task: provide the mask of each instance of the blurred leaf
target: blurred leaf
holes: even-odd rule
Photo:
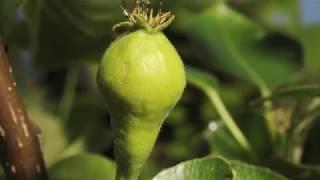
[[[79,63],[82,62],[86,62],[99,61],[109,41],[110,37],[101,38],[97,39],[91,38],[83,34],[72,27],[68,26],[62,26],[56,23],[45,14],[42,14],[42,16],[37,39],[35,39],[39,41],[32,43],[36,43],[38,48],[35,52],[34,56],[34,60],[37,65],[43,66],[47,68],[55,68],[62,67],[70,65],[75,62]]]
[[[4,171],[2,167],[0,169],[0,180],[6,180]]]
[[[252,161],[251,157],[248,156],[248,154],[240,145],[234,138],[227,128],[225,126],[217,124],[217,128],[207,130],[204,134],[205,138],[208,142],[212,153],[218,155],[220,155],[229,159],[234,159],[246,161]]]
[[[11,55],[17,55],[17,57],[20,51],[19,50],[25,49],[24,50],[29,48],[29,45],[30,41],[29,36],[28,27],[26,23],[22,21],[18,22],[15,22],[10,28],[10,32],[7,33],[7,41],[6,41],[10,47]],[[13,50],[11,49],[15,49],[18,51],[12,53]],[[9,53],[10,55],[10,52]]]
[[[187,67],[186,70],[188,83],[198,88],[206,94],[212,103],[223,122],[226,126],[233,136],[241,146],[242,147],[251,155],[254,156],[252,147],[251,146],[241,131],[236,124],[235,121],[231,115],[228,111],[219,95],[219,94],[216,88],[216,84],[217,84],[213,76],[211,76],[211,75],[196,69],[195,68]]]
[[[271,136],[268,130],[268,128],[266,122],[264,118],[261,114],[255,113],[257,112],[247,110],[238,114],[234,117],[237,119],[237,123],[241,130],[247,138],[250,143],[258,156],[259,157],[263,157],[271,155],[273,152],[273,145],[271,140]]]
[[[82,94],[76,96],[74,103],[66,129],[69,141],[73,141],[79,138],[83,138],[86,147],[91,151],[99,151],[104,149],[110,146],[112,142],[111,134],[111,130],[107,128],[109,123],[107,117],[108,113],[105,107],[104,101],[101,99],[100,95],[92,93]]]
[[[56,116],[45,110],[41,104],[35,103],[34,98],[32,103],[29,102],[27,108],[28,106],[28,114],[30,115],[30,119],[39,127],[41,131],[40,136],[42,138],[40,138],[44,154],[44,157],[46,161],[46,164],[49,166],[58,159],[60,158],[61,154],[66,146],[67,145],[66,138],[62,125],[60,123],[60,119]]]
[[[57,163],[49,169],[49,173],[50,179],[55,180],[101,180],[99,179],[111,180],[115,179],[115,164],[111,161],[101,156],[92,154],[83,154],[67,158]]]
[[[182,159],[183,160],[189,159],[194,156],[193,151],[191,144],[192,142],[192,138],[190,141],[190,138],[186,138],[186,137],[190,137],[193,135],[187,135],[183,137],[185,138],[180,138],[174,137],[175,139],[176,140],[168,143],[169,144],[164,144],[162,147],[169,158],[172,160],[178,161]],[[190,127],[189,128],[190,130]]]
[[[244,82],[238,82],[233,84],[227,85],[221,85],[220,93],[222,98],[227,106],[236,110],[242,110],[238,107],[241,107],[246,108],[243,106],[247,104],[247,102],[245,102],[245,100],[248,95],[248,94],[252,94],[253,90],[254,92],[256,91],[252,89],[254,88],[248,84]]]
[[[195,68],[194,68],[187,66],[185,68],[187,76],[188,81],[193,84],[200,87],[216,87],[218,86],[218,82],[213,75],[211,75],[207,73],[201,71]]]
[[[19,4],[21,4],[22,0],[0,0],[0,34],[3,35],[3,32],[4,34],[9,23],[9,19],[16,11]]]
[[[23,9],[26,14],[27,20],[26,18],[27,23],[29,26],[31,33],[34,33],[31,35],[36,35],[36,34],[38,31],[40,20],[42,16],[41,17],[41,13],[43,9],[43,2],[40,0],[29,0],[24,4]]]
[[[293,86],[280,89],[276,91],[269,97],[259,99],[253,102],[253,104],[261,102],[267,100],[279,100],[283,99],[298,100],[309,97],[319,97],[320,95],[320,86],[318,85],[300,85],[296,86]]]
[[[303,163],[314,165],[318,165],[319,167],[320,161],[320,156],[318,156],[318,154],[320,151],[320,145],[319,141],[320,133],[320,125],[319,116],[315,122],[314,122],[310,128],[307,138],[304,144],[304,151],[302,159]]]
[[[320,166],[299,165],[294,164],[282,159],[276,158],[267,158],[261,162],[263,166],[266,166],[294,180],[313,180],[320,179]]]
[[[220,68],[241,78],[252,82],[260,87],[262,91],[268,91],[268,85],[273,86],[288,79],[297,69],[297,65],[293,64],[290,59],[287,52],[272,50],[274,51],[267,50],[263,44],[263,39],[266,37],[267,33],[257,26],[254,23],[244,16],[228,7],[227,5],[220,1],[215,3],[215,4],[198,14],[192,15],[182,14],[188,17],[183,19],[183,21],[177,21],[176,26],[178,30],[187,34],[192,38],[194,43],[198,43],[200,46],[204,46],[203,49],[208,49],[210,56],[204,59],[200,59],[207,65],[220,67]],[[269,72],[272,68],[272,73]]]
[[[199,1],[187,0],[177,0],[173,1],[167,1],[163,4],[166,8],[167,9],[173,10],[173,12],[181,10],[186,10],[194,12],[197,12],[202,10],[206,8],[212,4],[215,0],[203,0]],[[159,1],[161,2],[161,0],[156,0]]]
[[[33,58],[36,64],[48,68],[58,68],[70,65],[75,62],[86,62],[99,61],[103,54],[107,46],[113,37],[112,28],[113,24],[119,21],[122,13],[116,2],[109,0],[94,0],[69,1],[55,0],[48,1],[34,0],[30,0],[25,7],[27,14],[27,18],[31,35],[33,54]]]
[[[256,3],[256,7],[252,10],[255,18],[257,18],[260,23],[269,28],[275,31],[279,31],[287,34],[295,38],[301,42],[303,46],[304,50],[304,58],[306,70],[307,72],[312,73],[319,71],[320,63],[319,59],[320,57],[320,51],[316,48],[320,46],[320,10],[319,12],[320,5],[318,1],[314,0],[285,0],[281,1],[273,0],[269,0],[261,2],[249,2],[247,8],[250,8],[252,3]]]
[[[172,111],[167,118],[167,124],[174,126],[178,126],[183,124],[185,123],[184,121],[187,117],[186,118],[187,114],[187,109],[182,105],[181,100]]]
[[[43,2],[42,0],[28,0],[25,4],[23,9],[25,13],[26,19],[26,24],[28,28],[25,30],[28,30],[30,41],[30,47],[34,57],[36,57],[37,52],[38,54],[39,42],[38,44],[39,38],[40,26],[42,18]]]
[[[85,34],[92,37],[99,38],[103,37],[106,35],[110,34],[112,25],[118,22],[123,13],[118,4],[118,2],[111,0],[79,0],[75,1],[71,0],[49,0],[44,2],[44,9],[53,20],[63,26],[66,26],[66,24],[70,24]],[[62,17],[65,21],[60,21]]]
[[[77,64],[74,65],[69,67],[68,68],[65,76],[63,88],[62,95],[58,109],[58,114],[61,119],[63,124],[66,124],[69,118],[71,110],[74,104],[74,100],[76,95],[76,91],[79,80],[80,70],[80,66]]]
[[[0,0],[0,3],[1,7],[0,5],[1,12],[0,10],[1,15],[5,16],[9,16],[13,14],[16,10],[17,7],[19,3],[21,3],[22,0]]]
[[[87,149],[86,145],[83,139],[79,138],[67,146],[61,154],[60,157],[54,162],[57,162],[66,158],[67,158],[81,154],[88,152]]]
[[[229,166],[223,159],[219,158],[204,158],[202,159],[197,159],[184,162],[177,165],[171,168],[162,171],[153,178],[153,180],[171,180],[175,179],[184,180],[196,180],[194,179],[201,180],[224,179],[230,179],[234,176]]]
[[[264,119],[260,116],[253,113],[245,112],[236,116],[237,121],[238,119],[237,123],[241,130],[252,146],[255,152],[260,158],[271,154],[273,148],[268,130]],[[209,128],[204,133],[205,138],[208,142],[210,147],[213,154],[221,155],[229,159],[241,160],[245,161],[250,162],[254,160],[239,144],[235,139],[227,128],[223,125],[216,123],[216,128],[212,129],[208,124]]]
[[[286,180],[289,179],[285,177],[268,169],[251,165],[238,161],[230,161],[230,165],[234,172],[236,177],[233,179],[240,180]]]

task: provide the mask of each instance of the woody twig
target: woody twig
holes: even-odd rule
[[[46,180],[48,179],[44,161],[42,155],[39,139],[33,128],[21,99],[17,93],[16,88],[16,83],[14,80],[12,72],[12,68],[9,63],[8,57],[5,51],[3,42],[0,36],[0,124],[1,146],[1,160],[6,176],[8,180]]]

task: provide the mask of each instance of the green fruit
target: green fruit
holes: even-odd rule
[[[134,180],[138,178],[141,168],[152,150],[163,122],[180,98],[186,85],[185,73],[183,64],[180,57],[171,43],[162,32],[150,32],[143,28],[124,35],[113,42],[104,55],[98,71],[98,85],[107,103],[107,107],[111,116],[111,122],[114,138],[114,151],[118,168],[117,171],[117,179]]]
[[[140,30],[126,35],[113,42],[106,52],[99,67],[98,78],[98,84],[106,100],[108,108],[111,114],[114,137],[115,154],[119,169],[127,172],[122,172],[127,180],[132,173],[138,173],[153,148],[156,139],[162,124],[164,120],[180,98],[186,83],[184,70],[182,62],[179,56],[174,48],[162,32],[150,33],[145,30]]]

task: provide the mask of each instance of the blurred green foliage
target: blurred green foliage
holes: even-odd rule
[[[218,94],[226,110],[254,151],[249,152],[241,146],[232,129],[225,124],[225,120],[214,101],[208,96],[207,89],[194,86],[188,86],[181,101],[168,118],[161,132],[156,146],[141,176],[142,180],[151,178],[158,174],[155,179],[172,177],[188,179],[200,176],[217,177],[233,177],[232,171],[239,171],[237,179],[268,179],[277,177],[283,179],[277,172],[291,179],[320,179],[319,141],[320,83],[319,79],[320,73],[320,2],[313,0],[205,0],[199,1],[187,0],[163,1],[161,8],[171,10],[176,16],[176,20],[165,32],[183,58],[185,64],[199,72],[198,74],[187,72],[189,83],[195,80]],[[114,177],[115,168],[113,164],[112,139],[108,113],[96,87],[96,69],[104,51],[117,34],[111,31],[113,24],[126,20],[117,0],[29,0],[21,2],[17,0],[0,0],[0,32],[6,41],[10,58],[14,66],[19,91],[23,96],[31,118],[40,128],[45,157],[52,179],[93,179],[102,178],[106,179]],[[127,0],[124,4],[129,10],[133,6]],[[270,131],[269,122],[274,123],[275,129]],[[156,6],[160,5],[159,0],[151,2]],[[189,160],[176,166],[173,165]],[[215,166],[219,169],[209,169]]]

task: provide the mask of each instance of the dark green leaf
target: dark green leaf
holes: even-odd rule
[[[111,29],[112,25],[120,21],[122,13],[123,13],[119,6],[117,2],[110,0],[80,0],[76,1],[70,0],[48,0],[44,2],[44,9],[49,16],[51,18],[57,23],[63,26],[67,26],[67,24],[74,26],[78,30],[91,37],[100,38],[111,33]],[[65,21],[61,21],[62,18]]]
[[[320,167],[318,166],[298,165],[294,164],[282,159],[276,158],[269,158],[262,161],[263,166],[266,166],[294,180],[313,180],[320,179]]]
[[[5,32],[10,20],[9,19],[14,13],[17,9],[18,5],[23,1],[21,0],[0,0],[0,34],[5,33]]]
[[[247,138],[250,143],[258,156],[260,157],[264,157],[269,155],[273,153],[273,145],[271,140],[271,136],[268,130],[268,128],[266,122],[264,118],[261,114],[255,113],[257,112],[247,110],[247,111],[242,112],[237,114],[235,117],[237,119],[237,123],[241,130]]]
[[[92,38],[85,35],[70,25],[60,25],[51,19],[45,14],[41,14],[42,16],[37,36],[33,38],[34,56],[34,60],[37,65],[43,66],[47,68],[55,68],[64,67],[70,65],[75,62],[91,62],[93,61],[98,62],[102,56],[106,48],[109,41],[110,37],[100,38]]]
[[[225,126],[217,124],[217,129],[210,128],[210,124],[208,129],[204,134],[205,138],[208,142],[212,153],[217,155],[221,155],[229,159],[236,159],[246,161],[250,161],[252,160],[247,153],[234,138],[227,128]],[[210,122],[213,123],[215,122]]]
[[[216,66],[241,78],[250,81],[257,85],[262,89],[266,90],[268,85],[275,85],[288,79],[297,69],[297,65],[291,63],[291,58],[287,52],[266,50],[262,42],[267,33],[247,18],[233,10],[225,4],[220,2],[216,3],[199,14],[191,15],[181,21],[177,21],[176,26],[179,30],[186,33],[192,38],[194,43],[199,43],[200,46],[206,46],[202,49],[208,49],[210,55],[204,59],[201,59],[205,65]],[[272,68],[272,74],[270,72]]]
[[[74,105],[71,111],[70,117],[66,129],[66,133],[68,136],[69,141],[73,141],[80,138],[84,138],[84,142],[86,147],[91,151],[100,151],[104,149],[109,147],[112,143],[111,130],[107,128],[109,123],[107,118],[108,114],[104,103],[99,94],[89,93],[87,94],[83,94],[79,95],[75,98]]]
[[[0,171],[0,180],[7,180],[5,178],[5,174],[3,168],[1,166]]]
[[[115,179],[115,164],[111,161],[103,157],[98,155],[88,154],[83,154],[71,157],[70,157],[59,162],[49,169],[49,175],[51,180],[103,180],[111,180]]]
[[[273,148],[268,130],[264,119],[260,116],[254,113],[244,112],[236,116],[237,123],[241,130],[252,146],[256,154],[260,157],[266,156],[271,154]],[[210,146],[212,153],[215,154],[221,155],[229,159],[233,159],[247,161],[253,161],[252,156],[245,151],[234,138],[226,127],[217,123],[217,129],[210,129],[210,123],[209,125],[209,129],[205,131],[204,136],[208,142]]]
[[[102,1],[98,0],[93,1],[89,0],[74,1],[52,0],[48,1],[34,0],[29,0],[25,7],[25,11],[27,12],[27,20],[31,34],[33,59],[37,65],[45,66],[47,68],[58,68],[70,65],[75,62],[98,62],[102,56],[105,50],[113,37],[112,31],[111,29],[114,24],[119,21],[122,13],[116,2],[109,0]]]
[[[318,74],[320,63],[319,59],[320,57],[320,51],[316,48],[320,46],[320,10],[319,12],[320,5],[318,1],[298,0],[286,0],[282,1],[272,0],[266,1],[255,1],[251,1],[246,8],[255,7],[251,10],[255,13],[252,14],[260,23],[274,31],[279,31],[287,34],[290,36],[295,38],[301,42],[303,46],[304,50],[304,59],[306,71],[309,73],[314,73]],[[255,6],[252,6],[252,2],[256,4]]]

